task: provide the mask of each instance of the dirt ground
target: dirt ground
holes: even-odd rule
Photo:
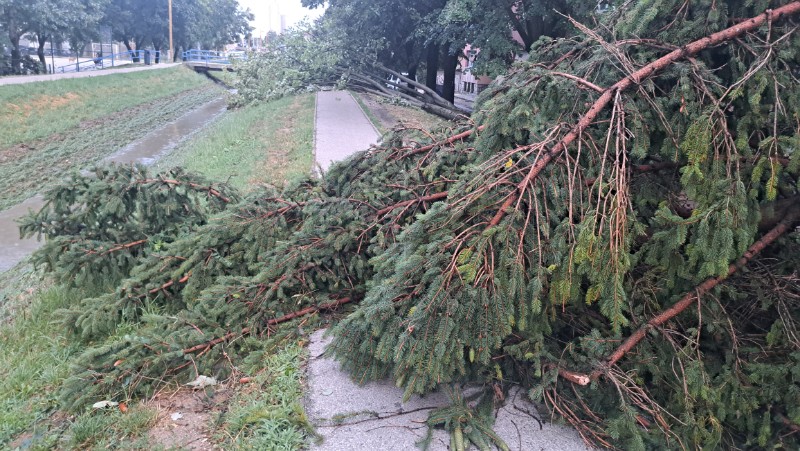
[[[361,93],[353,93],[353,95],[359,97],[373,115],[379,122],[383,132],[398,126],[413,128],[419,128],[428,129],[433,128],[443,123],[442,119],[427,113],[416,108],[388,103],[385,98],[369,94]]]
[[[220,411],[225,409],[227,402],[233,394],[233,389],[218,387],[208,391],[202,390],[194,390],[183,388],[169,392],[161,392],[144,405],[158,410],[158,416],[155,424],[148,433],[149,442],[153,445],[168,449],[177,448],[195,451],[209,451],[217,449],[212,440],[210,428],[214,419]]]

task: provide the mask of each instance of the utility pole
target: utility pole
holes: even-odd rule
[[[172,0],[168,0],[168,7],[169,29],[169,59],[166,61],[171,61],[174,56],[173,41],[173,32],[172,9]]]
[[[51,73],[54,74],[55,72],[54,53],[54,48],[53,50],[54,42],[54,37],[52,34],[51,36],[50,48],[51,52]]]

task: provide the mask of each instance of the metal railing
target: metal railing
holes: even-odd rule
[[[147,50],[134,50],[83,60],[77,58],[75,62],[56,68],[54,72],[59,73],[78,72],[90,70],[97,70],[117,66],[121,63],[143,63],[147,65],[160,62],[161,51]]]
[[[209,50],[191,49],[182,53],[182,60],[189,63],[209,66],[214,65],[231,65],[233,60],[241,59],[245,59],[248,57],[242,52],[222,52]]]

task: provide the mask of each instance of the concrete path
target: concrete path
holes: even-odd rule
[[[45,81],[51,81],[63,79],[75,78],[96,77],[123,73],[162,69],[173,67],[180,65],[182,63],[161,63],[148,66],[140,66],[128,68],[101,70],[87,70],[79,72],[72,72],[61,74],[33,75],[23,76],[12,76],[0,78],[0,86],[7,85],[21,84]]]
[[[379,136],[377,131],[361,109],[359,105],[347,91],[319,91],[317,95],[316,105],[315,150],[316,161],[323,171],[327,171],[332,162],[342,160],[358,151],[368,149],[370,145],[378,142]]]
[[[370,382],[362,386],[357,385],[340,368],[338,362],[323,356],[324,349],[331,340],[322,330],[312,334],[309,349],[310,356],[307,373],[306,413],[323,439],[322,443],[311,446],[314,451],[369,451],[373,450],[392,451],[415,450],[415,443],[427,434],[426,421],[431,410],[450,405],[449,398],[444,392],[435,392],[424,397],[414,396],[406,402],[402,401],[403,390],[388,381]],[[511,450],[534,451],[584,451],[588,449],[576,432],[568,427],[549,423],[538,411],[537,407],[527,400],[523,390],[512,389],[505,403],[496,413],[494,430],[504,440]],[[442,430],[435,430],[430,449],[434,451],[445,451],[449,449],[449,436]]]
[[[402,401],[403,391],[389,381],[371,382],[362,386],[356,385],[334,360],[322,356],[330,338],[323,337],[324,331],[317,331],[312,335],[309,347],[310,358],[307,370],[307,390],[305,404],[307,415],[323,438],[321,444],[311,446],[314,451],[395,451],[416,449],[415,443],[427,434],[426,421],[431,410],[449,405],[449,397],[440,391],[424,397],[413,396],[407,403]],[[315,150],[317,163],[325,172],[335,160],[343,160],[355,152],[366,149],[378,140],[377,132],[348,92],[331,91],[317,93],[316,134]],[[538,451],[574,450],[583,451],[587,448],[577,433],[568,427],[550,424],[539,415],[536,406],[527,401],[522,390],[511,392],[504,406],[497,411],[495,430],[506,442],[511,450]],[[431,449],[437,451],[448,450],[450,436],[438,429],[434,433]]]

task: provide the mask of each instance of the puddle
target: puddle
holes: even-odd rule
[[[219,118],[226,109],[226,99],[219,98],[185,114],[174,121],[148,133],[142,138],[132,143],[103,160],[118,163],[136,163],[150,165],[173,150],[180,143]],[[16,265],[40,246],[41,242],[34,239],[20,240],[16,219],[26,215],[29,210],[37,210],[44,205],[43,197],[37,195],[0,213],[0,272],[4,272]]]

